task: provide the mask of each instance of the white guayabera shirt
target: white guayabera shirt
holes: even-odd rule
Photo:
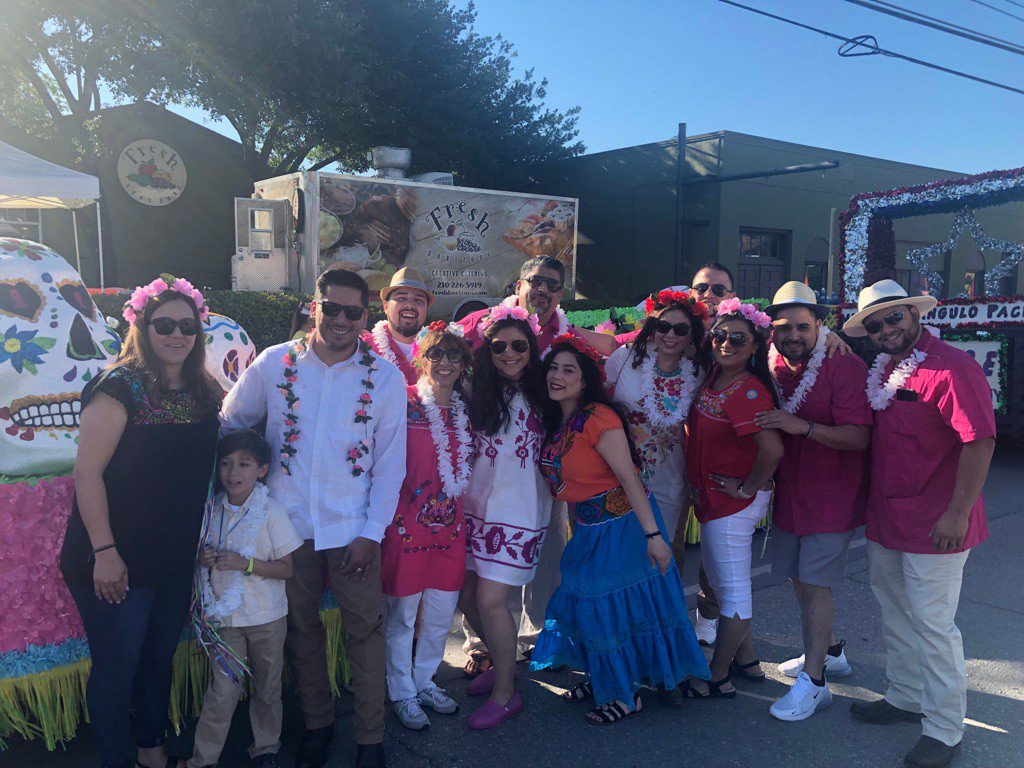
[[[358,351],[345,361],[329,367],[309,348],[297,357],[294,393],[298,398],[299,433],[288,475],[277,464],[283,434],[286,403],[277,385],[282,382],[287,343],[265,349],[239,379],[222,403],[221,422],[224,431],[251,427],[267,416],[266,437],[272,448],[272,464],[267,483],[272,497],[283,504],[293,525],[303,539],[312,539],[317,550],[346,546],[359,536],[379,542],[393,519],[406,469],[406,388],[400,369],[375,354],[378,370],[374,373],[369,426],[370,452],[359,460],[365,471],[359,477],[352,476],[352,465],[346,461],[347,452],[362,439],[367,425],[355,423],[358,396],[366,390],[362,383],[366,373]]]

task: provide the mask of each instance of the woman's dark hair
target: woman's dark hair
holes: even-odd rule
[[[180,292],[168,289],[151,298],[129,327],[119,357],[108,368],[123,366],[135,372],[141,379],[150,401],[158,406],[174,394],[166,379],[163,368],[149,340],[148,326],[153,314],[161,307],[174,301],[182,301],[191,309],[196,322],[200,324],[199,333],[194,336],[194,343],[183,364],[181,375],[184,389],[195,398],[200,412],[205,415],[215,413],[219,409],[223,395],[221,388],[205,368],[206,350],[205,331],[201,323],[199,312],[192,298]]]
[[[251,429],[241,429],[227,434],[220,439],[217,448],[217,462],[236,452],[243,452],[251,456],[259,466],[267,465],[271,463],[272,450],[269,444],[262,435]]]
[[[593,359],[582,353],[571,344],[565,341],[552,346],[551,350],[544,360],[541,371],[544,383],[556,356],[562,352],[568,352],[575,357],[581,372],[583,386],[579,398],[578,407],[598,404],[608,406],[618,417],[624,430],[629,447],[631,458],[635,466],[639,467],[641,463],[621,406],[613,402],[607,394],[599,365]],[[563,420],[563,415],[560,405],[545,396],[546,404],[543,413],[546,435],[546,440],[551,440],[560,427]]]
[[[293,340],[298,332],[311,322],[311,315],[309,305],[304,300],[299,302],[293,312],[291,320],[291,324],[288,336],[288,340]]]
[[[492,360],[491,343],[500,331],[509,328],[515,328],[525,336],[529,345],[529,359],[518,384],[528,402],[538,413],[542,413],[546,399],[541,371],[541,363],[536,336],[526,321],[506,317],[493,323],[482,334],[483,344],[475,353],[472,378],[472,389],[469,407],[470,420],[474,428],[490,436],[504,429],[512,421],[509,408],[510,396],[507,390],[509,383],[497,370]]]
[[[774,380],[771,375],[768,360],[768,336],[759,329],[749,320],[737,311],[726,315],[717,315],[712,327],[712,331],[725,321],[736,320],[743,321],[749,328],[755,344],[755,351],[748,361],[747,366],[750,371],[765,387],[770,394],[775,407],[779,408],[779,402],[777,390]],[[711,360],[711,333],[709,332],[705,346]]]
[[[639,368],[648,355],[647,343],[653,340],[656,323],[667,313],[674,310],[681,311],[687,318],[691,327],[690,337],[695,349],[694,359],[699,369],[706,371],[710,368],[710,362],[703,344],[705,333],[702,319],[695,314],[690,305],[677,302],[672,302],[664,306],[659,307],[646,318],[640,331],[633,343],[633,355],[632,368]]]

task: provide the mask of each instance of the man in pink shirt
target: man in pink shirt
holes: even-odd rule
[[[796,280],[781,286],[766,312],[773,319],[773,346],[769,353],[769,369],[780,390],[780,407],[754,417],[759,427],[780,430],[785,452],[777,471],[771,547],[774,573],[791,578],[802,613],[804,657],[789,663],[796,681],[789,692],[770,706],[770,714],[779,719],[789,721],[804,720],[831,702],[825,673],[839,677],[851,672],[841,647],[831,646],[835,611],[833,592],[844,580],[849,544],[857,528],[864,523],[872,417],[865,393],[867,367],[856,355],[827,356],[825,341],[830,332],[821,323],[830,310],[817,304],[813,290]]]
[[[361,338],[379,355],[399,368],[408,387],[415,385],[420,375],[412,363],[412,351],[415,339],[425,323],[428,311],[435,299],[434,294],[428,289],[422,276],[415,268],[407,267],[395,272],[388,286],[379,292],[386,319],[375,324],[373,328],[362,333]]]
[[[967,685],[961,634],[954,621],[965,563],[970,549],[989,535],[981,494],[994,448],[995,427],[990,388],[979,365],[968,354],[934,337],[919,320],[938,303],[930,296],[909,297],[898,283],[886,279],[860,291],[857,313],[843,327],[849,336],[867,336],[880,353],[867,378],[867,399],[875,412],[866,532],[870,559],[870,582],[881,609],[887,652],[888,690],[882,700],[851,705],[853,717],[872,724],[922,720],[922,736],[905,758],[905,765],[935,767],[949,764],[963,736]]]

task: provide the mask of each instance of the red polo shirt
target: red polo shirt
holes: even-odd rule
[[[953,493],[963,443],[996,436],[990,388],[980,366],[969,354],[936,338],[925,329],[915,347],[928,356],[902,386],[917,400],[892,399],[886,409],[875,412],[872,444],[871,479],[867,510],[866,537],[887,548],[911,553],[936,554],[929,535],[938,518],[946,511]],[[987,538],[989,530],[980,493],[970,512],[964,549],[971,548]],[[891,362],[884,373],[887,377],[894,367]]]
[[[864,524],[869,474],[869,451],[844,451],[827,447],[804,437],[780,432],[785,452],[776,474],[776,487],[773,523],[781,529],[795,535],[847,532]],[[838,355],[832,358],[824,357],[813,387],[795,413],[799,417],[825,426],[872,425],[872,414],[865,392],[867,366],[854,354]],[[794,371],[790,371],[780,354],[773,373],[785,397],[790,397],[798,385],[806,367],[804,362]]]
[[[719,392],[714,391],[706,384],[702,386],[691,408],[687,423],[686,470],[691,487],[696,491],[695,513],[699,522],[703,523],[737,513],[751,504],[753,499],[736,499],[724,493],[712,484],[708,476],[713,473],[743,479],[749,474],[756,460],[758,448],[753,434],[762,430],[754,421],[755,414],[774,408],[771,395],[759,379],[749,374]]]
[[[457,322],[462,326],[465,332],[465,339],[474,351],[482,345],[483,341],[480,329],[480,321],[488,315],[490,309],[483,309],[469,314]],[[551,316],[546,324],[542,326],[538,341],[539,348],[542,355],[552,341],[558,334],[558,312],[552,312]],[[578,336],[574,325],[568,324],[568,334]]]

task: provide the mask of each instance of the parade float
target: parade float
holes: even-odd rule
[[[1000,253],[999,262],[985,273],[983,297],[956,296],[940,300],[938,306],[923,319],[926,324],[938,329],[942,338],[970,353],[981,365],[990,385],[999,433],[1019,437],[1024,435],[1024,295],[999,296],[999,285],[1024,259],[1024,243],[1005,241],[986,234],[974,214],[977,209],[1024,201],[1024,167],[854,196],[840,218],[840,303],[837,320],[853,314],[858,293],[865,284],[895,275],[895,240],[892,223],[895,219],[936,214],[952,214],[956,217],[946,240],[909,251],[905,258],[923,275],[932,293],[943,294],[943,277],[930,268],[930,258],[951,252],[962,238],[970,237],[978,250]]]

